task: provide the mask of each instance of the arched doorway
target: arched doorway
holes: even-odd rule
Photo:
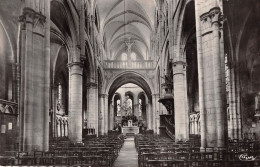
[[[17,97],[15,92],[16,86],[16,79],[15,75],[16,71],[16,66],[14,58],[12,46],[9,37],[8,31],[6,31],[5,27],[6,26],[2,24],[2,20],[0,20],[0,84],[0,124],[1,128],[0,139],[0,152],[8,151],[6,149],[10,150],[14,149],[17,142],[18,133],[17,120]]]
[[[68,109],[69,93],[69,74],[67,65],[68,61],[68,53],[65,47],[61,47],[58,53],[54,71],[54,84],[52,92],[53,92],[53,115],[51,120],[50,129],[51,137],[65,137],[64,129],[65,130],[64,126],[63,121],[58,122],[60,123],[55,123],[56,120],[68,120],[68,114],[69,107]],[[53,124],[56,125],[54,124],[58,125],[56,127],[54,126],[53,128]]]
[[[148,83],[140,74],[129,72],[124,72],[113,79],[111,83],[107,88],[108,96],[108,101],[113,101],[112,103],[109,103],[109,105],[114,104],[114,105],[118,104],[114,101],[120,99],[119,98],[117,90],[121,87],[126,84],[133,84],[140,88],[140,92],[138,93],[128,90],[121,94],[121,104],[124,103],[124,98],[127,97],[132,101],[131,107],[134,115],[136,116],[137,120],[141,120],[139,118],[139,93],[143,92],[144,95],[145,93],[145,98],[141,96],[140,96],[143,100],[142,104],[144,105],[142,106],[148,106],[145,113],[146,115],[146,125],[147,129],[153,129],[153,131],[156,127],[154,123],[155,122],[155,118],[154,113],[152,109],[152,90]],[[111,121],[110,125],[115,125],[115,122],[120,123],[120,119],[119,121],[115,116],[115,119],[109,119],[115,121],[113,124]],[[114,109],[114,114],[116,114],[115,109],[116,111],[116,109],[115,105],[114,107],[109,106],[109,110]],[[127,116],[127,111],[126,114]]]

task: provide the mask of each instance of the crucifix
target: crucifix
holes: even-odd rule
[[[132,41],[131,42],[131,38],[130,36],[126,42],[125,40],[125,43],[127,47],[127,63],[129,68],[131,66],[130,62],[131,58],[130,56],[131,54],[131,49],[132,45],[136,42]]]

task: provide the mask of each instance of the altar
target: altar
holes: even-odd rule
[[[139,132],[139,127],[137,126],[133,126],[132,121],[133,120],[128,120],[128,126],[123,126],[122,128],[122,132],[125,136],[127,133],[138,134]]]

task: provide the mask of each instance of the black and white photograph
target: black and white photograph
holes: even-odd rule
[[[260,167],[260,0],[0,0],[0,166],[19,167],[23,166],[80,167]]]

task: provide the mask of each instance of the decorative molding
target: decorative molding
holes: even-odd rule
[[[95,22],[96,17],[93,15],[89,16],[91,17],[91,21],[94,22]]]
[[[183,61],[176,61],[172,63],[172,66],[176,67],[174,66],[178,65],[183,65],[184,69],[187,65],[187,63]]]
[[[92,82],[88,82],[86,85],[86,86],[88,89],[92,88],[96,88],[95,89],[98,87],[97,83]]]
[[[83,63],[87,61],[87,59],[85,55],[84,54],[80,54],[80,61]]]
[[[68,69],[69,68],[75,65],[82,67],[83,67],[83,63],[81,62],[73,62],[68,64],[67,65]]]
[[[39,23],[43,25],[44,25],[44,24],[46,21],[46,17],[40,13],[37,12],[30,8],[26,7],[23,9],[23,13],[19,18],[19,20],[20,22],[29,23],[33,24],[34,27],[38,25]]]
[[[99,94],[100,98],[108,98],[108,94],[103,94],[101,93]]]
[[[160,97],[160,94],[159,93],[152,94],[153,97],[158,97],[156,98]]]
[[[91,14],[88,14],[87,17],[88,20],[91,21]]]
[[[203,13],[200,17],[200,19],[202,23],[202,36],[206,35],[207,34],[212,33],[212,29],[211,28],[213,24],[218,24],[218,26],[222,27],[223,25],[224,17],[222,13],[220,8],[219,7],[215,7],[211,9],[210,8],[209,12]]]
[[[219,23],[219,17],[221,16],[221,12],[219,7],[214,7],[216,8],[213,8],[209,11],[208,16],[211,20],[211,22],[212,24],[217,23]]]

